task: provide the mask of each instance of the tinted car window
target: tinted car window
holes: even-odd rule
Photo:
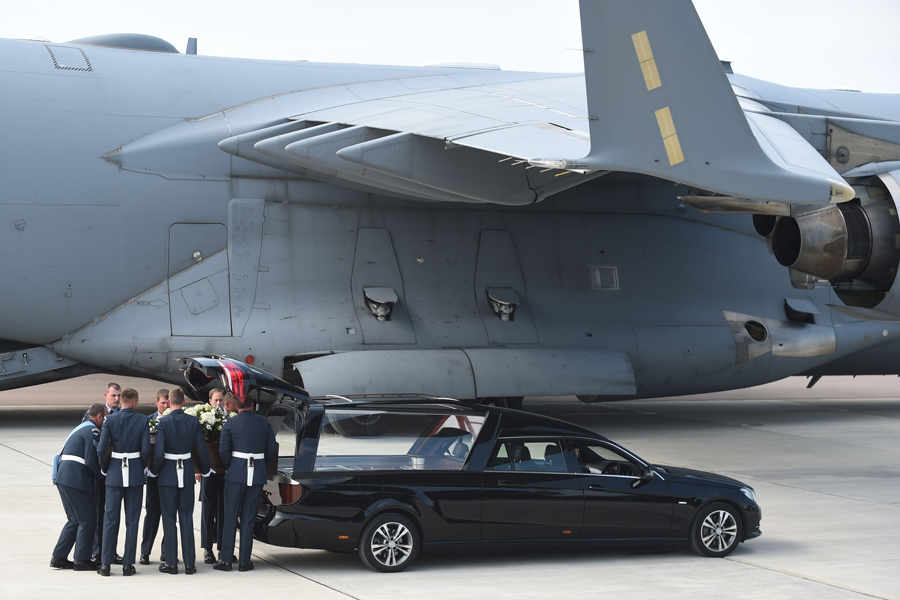
[[[574,451],[582,472],[586,473],[612,475],[640,476],[641,467],[624,454],[610,447],[603,445],[594,445],[586,443],[576,443]]]
[[[549,472],[568,472],[562,449],[558,441],[554,440],[535,440],[512,439],[500,441],[485,470],[496,471]]]
[[[384,470],[424,469],[429,470],[460,470],[464,465],[485,419],[484,415],[449,414],[415,411],[385,411],[374,409],[330,409],[325,411],[320,428],[315,471]]]
[[[275,433],[279,456],[286,456],[291,457],[295,456],[296,450],[296,445],[298,421],[298,413],[293,407],[287,406],[276,406],[271,409],[267,417]]]

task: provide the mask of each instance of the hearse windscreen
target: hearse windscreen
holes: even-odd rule
[[[328,408],[321,421],[314,471],[404,470],[462,470],[475,441],[485,422],[485,415],[479,414],[426,412],[420,411],[386,411],[368,408]]]

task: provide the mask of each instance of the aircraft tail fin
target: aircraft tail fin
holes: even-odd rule
[[[572,169],[623,171],[647,174],[729,196],[803,204],[822,204],[853,199],[853,190],[795,130],[769,132],[748,123],[704,28],[690,0],[580,0],[586,84],[590,122],[591,150],[581,161],[564,161]]]

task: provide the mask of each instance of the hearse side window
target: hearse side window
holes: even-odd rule
[[[444,414],[428,411],[391,411],[357,408],[327,408],[320,429],[315,471],[402,470],[461,470],[485,421],[484,415],[468,414]]]
[[[297,425],[297,420],[298,416],[297,411],[293,406],[274,406],[269,412],[267,418],[272,427],[276,437],[276,442],[278,445],[278,455],[282,457],[294,457],[296,452]]]
[[[555,440],[506,439],[499,442],[494,454],[488,463],[486,470],[493,471],[550,472],[564,473],[569,471],[559,442]]]
[[[630,458],[612,448],[602,445],[594,445],[584,442],[575,442],[574,452],[583,473],[640,477],[641,467]]]

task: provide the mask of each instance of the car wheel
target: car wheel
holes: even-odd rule
[[[371,520],[364,530],[359,543],[359,555],[364,564],[375,571],[384,572],[393,572],[402,571],[415,561],[419,553],[420,539],[416,525],[408,518],[400,514],[394,513],[386,513],[377,516]]]
[[[695,518],[691,530],[691,545],[694,551],[700,555],[712,557],[724,557],[731,553],[738,545],[742,538],[742,527],[741,518],[736,508],[726,503],[718,502],[709,505],[701,509]]]

